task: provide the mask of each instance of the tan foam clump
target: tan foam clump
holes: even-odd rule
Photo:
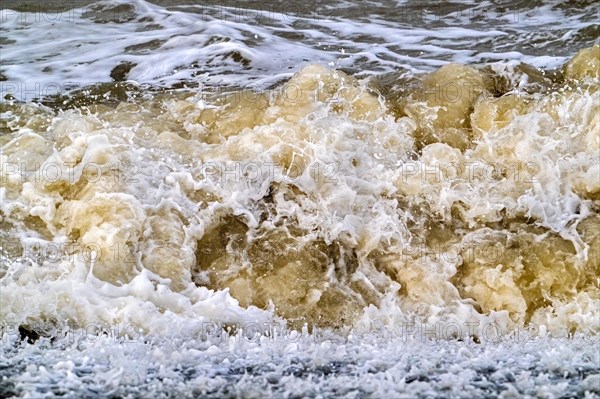
[[[555,164],[560,170],[560,180],[582,199],[598,199],[600,194],[600,166],[595,162],[590,162],[590,156],[600,151],[600,120],[597,116],[600,112],[600,104],[597,92],[585,91],[566,90],[539,97],[530,96],[506,95],[497,99],[482,98],[478,101],[471,116],[474,139],[479,142],[471,154],[472,158],[479,158],[492,165],[497,165],[503,168],[508,179],[504,184],[509,189],[508,183],[514,183],[510,191],[515,200],[534,182],[539,181],[547,187],[557,183],[556,169],[549,167]],[[504,194],[510,193],[503,189]]]
[[[164,278],[170,279],[172,289],[179,291],[185,288],[191,280],[191,272],[195,259],[193,251],[190,247],[185,245],[185,232],[183,227],[187,221],[174,209],[161,209],[154,214],[148,217],[144,227],[145,235],[149,237],[141,244],[139,249],[142,255],[141,261],[146,268]]]
[[[370,93],[354,78],[340,71],[329,69],[321,65],[316,64],[305,67],[298,72],[276,92],[275,100],[265,116],[265,122],[273,121],[278,118],[282,118],[290,122],[294,122],[314,111],[319,104],[327,104],[332,111],[339,113],[347,113],[351,119],[372,121],[381,116],[384,110],[376,96]]]
[[[47,165],[41,169],[45,161],[52,152],[52,143],[40,135],[33,133],[27,133],[6,143],[2,148],[1,156],[2,166],[0,169],[0,177],[2,184],[7,190],[7,196],[12,197],[17,196],[22,187],[22,182],[30,180],[40,182],[47,180],[47,176],[54,177],[56,171],[53,166]]]
[[[215,104],[200,110],[192,110],[197,117],[194,122],[200,124],[205,130],[203,136],[203,140],[210,143],[218,143],[223,139],[237,134],[246,128],[253,128],[262,122],[262,117],[269,104],[268,96],[264,93],[260,93],[248,90],[244,90],[226,95],[221,95],[216,99]]]
[[[211,143],[217,143],[223,138],[238,134],[244,129],[272,123],[279,119],[294,123],[305,117],[321,105],[329,105],[334,112],[346,113],[353,119],[363,119],[371,121],[382,115],[383,110],[377,97],[367,92],[357,80],[340,71],[332,70],[316,64],[307,66],[292,76],[290,80],[280,87],[274,90],[263,92],[244,90],[228,94],[219,94],[211,106],[195,109],[191,105],[187,111],[196,116],[194,122],[200,124],[204,130],[204,140]]]
[[[574,297],[578,291],[593,283],[590,278],[596,273],[591,270],[595,267],[583,261],[577,254],[572,242],[550,232],[545,232],[527,225],[518,224],[510,228],[516,232],[482,230],[462,242],[462,253],[463,261],[455,278],[455,282],[463,297],[473,298],[485,313],[492,311],[508,310],[513,321],[519,323],[528,322],[536,311],[550,305],[556,300],[568,301]]]
[[[219,289],[229,288],[231,295],[244,306],[254,305],[264,309],[272,302],[277,313],[287,319],[292,326],[299,327],[306,323],[323,326],[341,326],[354,319],[366,304],[361,296],[349,289],[347,279],[357,266],[357,261],[351,250],[336,242],[329,244],[295,226],[291,221],[273,225],[266,221],[262,227],[249,228],[243,218],[231,215],[224,215],[217,224],[208,229],[197,243],[196,262],[193,279],[196,283]]]
[[[269,93],[272,99],[268,107],[264,110],[256,111],[251,103],[247,109],[235,112],[252,112],[262,118],[259,125],[250,124],[245,126],[253,130],[242,130],[226,143],[227,158],[233,161],[255,160],[257,156],[267,151],[275,165],[280,167],[284,176],[296,178],[305,173],[308,166],[313,162],[315,142],[322,142],[328,134],[326,129],[315,127],[316,119],[342,118],[347,117],[354,121],[371,122],[385,114],[385,107],[381,105],[377,97],[368,92],[358,81],[342,72],[328,69],[320,65],[309,65],[293,75],[291,79],[282,86]],[[222,156],[222,148],[216,150],[216,156]]]
[[[473,139],[480,139],[484,137],[487,132],[501,129],[509,125],[516,116],[523,115],[529,112],[532,109],[531,100],[524,96],[514,94],[510,94],[498,98],[486,97],[481,97],[474,106],[474,110],[470,117],[473,134]]]
[[[326,108],[334,114],[343,114],[354,120],[373,121],[384,114],[385,109],[380,103],[377,97],[367,91],[355,78],[351,77],[340,71],[332,70],[320,65],[309,65],[298,72],[275,93],[274,101],[265,113],[264,122],[279,131],[285,143],[281,143],[272,159],[283,168],[288,176],[295,178],[302,174],[312,158],[312,152],[306,142],[310,141],[311,127],[302,121],[314,112],[318,112]]]
[[[593,200],[600,200],[600,164],[590,166],[585,172],[578,173],[578,174],[575,178],[573,185],[573,191],[581,197]]]
[[[133,277],[137,266],[136,253],[137,246],[141,236],[144,217],[143,211],[135,198],[124,194],[99,193],[90,199],[82,200],[65,201],[57,211],[56,222],[63,225],[67,234],[72,241],[79,244],[77,250],[88,264],[92,263],[92,252],[96,253],[93,269],[93,274],[99,279],[116,284],[128,283]]]
[[[583,241],[589,246],[587,256],[587,262],[586,266],[587,280],[594,284],[594,279],[600,277],[600,217],[597,213],[589,216],[578,224],[577,230],[581,235]]]
[[[459,149],[463,150],[469,146],[471,141],[470,124],[470,115],[476,101],[482,93],[486,92],[486,88],[489,84],[481,73],[474,68],[457,64],[448,64],[423,78],[423,86],[421,90],[415,93],[414,97],[415,102],[408,104],[405,109],[407,114],[416,120],[419,126],[414,137],[423,145],[439,142],[447,144]]]
[[[580,50],[570,61],[565,64],[564,68],[566,80],[577,81],[591,79],[600,79],[600,45],[596,45],[592,47]]]

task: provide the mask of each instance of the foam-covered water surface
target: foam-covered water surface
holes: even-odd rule
[[[600,390],[598,340],[574,339],[540,339],[529,342],[510,341],[489,343],[485,345],[452,341],[430,341],[419,338],[394,338],[384,335],[341,339],[334,337],[316,338],[300,335],[279,340],[251,335],[220,340],[211,344],[200,339],[138,342],[122,342],[109,337],[83,334],[63,341],[39,341],[33,345],[16,342],[7,335],[9,347],[3,346],[0,375],[7,379],[0,391],[5,396],[16,394],[25,397],[77,397],[94,398],[117,397],[192,398],[263,398],[338,397],[449,398],[499,397],[508,398],[597,398]]]
[[[600,326],[600,52],[596,2],[432,3],[428,9],[414,2],[349,2],[285,5],[175,2],[76,2],[66,4],[8,3],[2,7],[0,134],[0,318],[4,338],[0,368],[9,393],[21,396],[169,396],[157,381],[187,395],[271,396],[426,397],[546,396],[551,397],[598,397],[598,364],[594,351]],[[524,364],[506,366],[514,381],[495,373],[507,359],[505,353],[528,357]],[[285,374],[296,356],[308,356],[304,372]],[[150,364],[135,382],[126,370],[138,363]],[[391,346],[400,351],[386,364],[384,351]],[[474,361],[447,357],[468,350]],[[555,367],[558,358],[586,356]],[[256,329],[260,340],[239,338]],[[494,369],[481,378],[480,362]],[[212,373],[219,362],[228,364],[219,375]],[[533,386],[523,382],[527,373],[535,379]],[[282,388],[286,374],[292,389]],[[588,371],[576,375],[581,362]]]

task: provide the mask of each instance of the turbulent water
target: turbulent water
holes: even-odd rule
[[[284,336],[286,354],[291,334],[340,339],[359,332],[368,340],[385,330],[397,342],[413,337],[494,342],[572,336],[594,337],[600,330],[600,85],[599,6],[596,2],[432,3],[426,7],[416,2],[343,2],[286,4],[153,2],[136,1],[56,4],[6,3],[1,13],[0,120],[1,169],[0,204],[0,315],[6,344],[15,337],[68,340],[81,331],[115,337],[194,337],[203,342],[219,339],[222,345],[248,332],[268,341]],[[594,391],[597,381],[590,376],[577,392]],[[30,370],[18,382],[27,392]],[[357,395],[392,394],[367,390]],[[197,356],[181,349],[179,357]]]

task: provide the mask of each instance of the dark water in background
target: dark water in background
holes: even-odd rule
[[[599,37],[598,4],[593,1],[563,1],[427,2],[409,1],[327,2],[191,1],[121,2],[66,2],[3,1],[3,61],[0,71],[6,81],[17,82],[34,79],[44,93],[69,90],[69,86],[128,79],[141,83],[172,86],[227,85],[270,87],[308,63],[330,64],[361,78],[376,73],[404,70],[415,72],[435,69],[447,62],[470,64],[515,60],[531,63],[538,67],[554,68],[579,49],[591,46]],[[17,89],[5,83],[4,90],[30,99],[36,89]],[[14,10],[25,12],[17,15]]]

